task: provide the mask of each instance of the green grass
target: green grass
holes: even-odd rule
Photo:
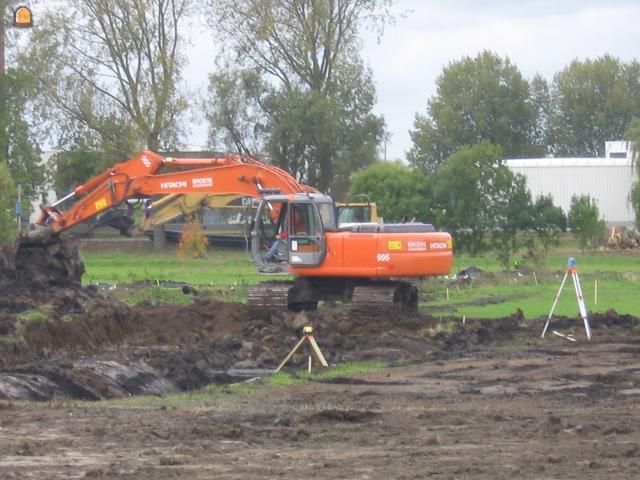
[[[45,321],[48,317],[46,314],[38,310],[29,310],[18,314],[18,319],[30,322],[32,321],[36,322],[40,322]]]
[[[340,364],[325,370],[321,370],[316,373],[311,374],[311,380],[328,380],[336,378],[349,377],[360,374],[371,372],[385,368],[386,366],[383,362],[375,361],[369,362],[357,362]]]
[[[508,316],[520,309],[527,318],[535,318],[548,315],[561,284],[565,271],[560,271],[556,274],[539,275],[537,285],[532,276],[510,280],[504,277],[495,277],[490,281],[479,280],[466,286],[460,286],[454,282],[449,285],[449,299],[446,298],[446,284],[435,285],[432,281],[425,289],[425,296],[431,300],[420,304],[435,315],[450,315],[485,318],[492,318]],[[612,308],[619,313],[640,316],[640,297],[636,294],[640,288],[640,276],[632,272],[627,274],[603,272],[599,273],[582,274],[579,269],[579,276],[587,311],[604,312]],[[570,275],[566,281],[555,310],[555,315],[572,316],[578,315],[578,305],[574,287]],[[597,282],[597,305],[596,302],[596,280]]]
[[[191,302],[191,297],[182,293],[181,289],[175,288],[166,288],[158,286],[154,286],[136,289],[128,295],[126,293],[124,300],[131,305],[135,305],[143,301],[148,302],[153,305],[164,304],[185,304]]]
[[[174,252],[112,252],[86,253],[82,255],[86,270],[83,280],[84,283],[108,283],[112,284],[131,283],[143,280],[152,280],[186,282],[196,285],[223,286],[246,283],[254,283],[264,278],[257,273],[254,265],[249,259],[245,250],[233,249],[213,248],[205,259],[178,259]]]
[[[640,316],[640,298],[637,294],[640,284],[640,256],[634,256],[626,252],[580,252],[568,238],[548,259],[542,271],[537,272],[537,286],[532,277],[508,280],[501,273],[503,269],[492,255],[472,257],[462,255],[455,258],[453,273],[472,265],[492,274],[490,279],[472,283],[471,287],[457,287],[455,282],[442,279],[431,279],[424,282],[421,305],[436,315],[443,315],[494,318],[513,314],[518,309],[522,310],[527,318],[535,318],[548,315],[566,268],[568,256],[575,256],[588,311],[603,312],[613,308],[619,313]],[[87,273],[82,280],[86,283],[129,284],[144,280],[174,281],[190,283],[206,294],[215,298],[233,301],[245,301],[248,286],[271,278],[258,274],[246,251],[220,247],[210,250],[207,259],[182,260],[175,257],[175,252],[157,253],[153,251],[115,253],[107,252],[83,254]],[[146,287],[122,293],[122,299],[130,303],[138,303],[144,299],[153,303],[186,303],[192,298],[182,294],[179,289]],[[556,309],[558,315],[576,316],[578,308],[573,285],[569,278]],[[598,303],[595,305],[595,284],[598,280]],[[446,286],[449,285],[449,300],[446,299]]]

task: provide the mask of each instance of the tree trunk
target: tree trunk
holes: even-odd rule
[[[153,240],[154,250],[158,251],[166,249],[166,234],[164,224],[160,225],[155,225],[153,229]]]

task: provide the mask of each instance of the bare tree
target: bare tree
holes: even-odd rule
[[[383,136],[384,121],[371,113],[376,97],[370,70],[360,56],[360,32],[367,25],[380,30],[391,18],[389,9],[394,0],[201,0],[209,9],[212,27],[225,44],[221,69],[231,76],[242,77],[246,71],[258,75],[264,87],[259,89],[260,97],[251,99],[251,108],[242,110],[252,112],[255,104],[263,111],[256,118],[256,123],[265,122],[259,133],[266,137],[264,145],[272,161],[290,171],[300,179],[321,188],[338,188],[337,178],[347,179],[352,171],[375,160],[377,144]],[[243,131],[237,117],[209,115],[214,131],[227,130],[226,138],[238,144],[237,133]],[[221,84],[216,76],[210,84],[211,102],[216,108],[229,103],[227,84]],[[241,82],[232,91],[234,100],[248,98]]]
[[[178,118],[187,108],[186,97],[179,87],[181,67],[184,61],[181,54],[182,38],[180,28],[186,17],[191,0],[66,0],[59,3],[39,19],[39,28],[35,31],[23,62],[37,75],[45,119],[54,120],[54,126],[81,126],[98,136],[100,143],[118,144],[124,138],[154,150],[175,144],[181,132]],[[58,114],[51,118],[52,110]]]
[[[215,22],[215,29],[223,31],[237,63],[258,68],[274,77],[290,88],[305,85],[312,90],[323,91],[331,86],[335,71],[339,64],[351,64],[350,56],[359,57],[358,46],[358,36],[364,23],[380,27],[390,18],[388,10],[393,1],[387,0],[203,0],[209,7]]]

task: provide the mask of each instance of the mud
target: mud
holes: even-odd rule
[[[7,333],[20,334],[15,344],[3,348],[0,377],[0,398],[45,400],[60,394],[90,400],[119,397],[148,392],[161,394],[195,389],[213,382],[231,382],[260,370],[273,370],[301,337],[303,326],[312,325],[327,360],[332,363],[373,359],[395,363],[414,362],[431,356],[444,348],[466,347],[469,342],[482,342],[493,335],[469,324],[464,334],[448,334],[435,332],[436,320],[427,315],[402,316],[398,313],[356,315],[348,308],[327,308],[311,313],[275,312],[257,312],[244,305],[196,299],[190,304],[181,306],[169,305],[153,306],[146,304],[130,307],[103,297],[90,290],[59,290],[51,290],[50,304],[37,310],[29,296],[7,297],[0,305],[0,328]],[[25,321],[25,314],[45,310],[47,319]],[[307,353],[302,351],[292,359],[292,364],[301,364]]]
[[[432,317],[423,311],[414,314],[326,305],[315,313],[253,311],[242,304],[218,302],[197,294],[191,303],[183,306],[141,304],[131,307],[79,285],[73,253],[48,245],[59,262],[47,266],[39,282],[18,278],[14,255],[0,256],[1,271],[9,285],[0,300],[0,399],[0,478],[191,479],[325,478],[382,479],[440,478],[444,479],[635,478],[640,468],[640,331],[638,319],[612,311],[589,315],[594,339],[587,342],[580,318],[555,318],[549,329],[574,334],[576,343],[550,334],[544,339],[539,338],[545,319],[529,320],[519,312],[505,318],[489,320]],[[314,326],[314,335],[330,364],[366,360],[383,361],[392,367],[357,376],[229,395],[205,396],[199,402],[159,400],[158,406],[126,400],[111,405],[95,401],[191,391],[212,383],[238,382],[269,374],[299,340],[306,325]],[[306,350],[291,358],[290,372],[299,372],[306,366]]]
[[[599,329],[594,318],[594,341],[581,338],[574,344],[554,336],[541,340],[519,327],[524,336],[505,343],[472,343],[499,333],[482,322],[471,327],[471,332],[457,331],[442,335],[440,342],[460,337],[473,348],[439,352],[447,358],[432,359],[330,382],[312,382],[296,386],[258,389],[248,394],[221,395],[197,402],[142,404],[125,401],[114,404],[60,401],[23,403],[0,402],[0,478],[193,479],[260,479],[264,478],[385,479],[538,479],[543,478],[624,480],[636,477],[640,466],[640,422],[637,412],[640,399],[640,338],[637,327],[618,325],[611,313],[601,319],[609,325]]]
[[[84,266],[79,257],[77,243],[70,239],[65,239],[46,230],[26,232],[10,245],[6,245],[0,248],[0,286],[4,291],[23,290],[31,290],[50,287],[76,287],[80,286],[82,274],[84,273]]]
[[[60,395],[85,400],[119,398],[142,394],[164,394],[197,389],[209,384],[236,382],[272,371],[302,337],[302,328],[310,324],[326,358],[330,364],[373,360],[395,365],[454,358],[462,353],[515,341],[527,343],[538,337],[543,322],[526,322],[520,311],[507,318],[487,320],[433,317],[422,312],[412,314],[396,311],[366,311],[344,306],[325,306],[317,311],[304,313],[255,311],[243,304],[220,302],[197,297],[188,305],[152,305],[144,303],[131,307],[101,295],[95,289],[48,287],[34,296],[26,291],[0,299],[0,332],[15,339],[0,346],[0,399],[48,400]],[[613,312],[591,316],[594,335],[634,329],[639,321],[631,316],[621,316]],[[576,319],[558,318],[551,327],[580,334],[581,322]],[[303,349],[291,359],[292,367],[304,364],[308,351]]]

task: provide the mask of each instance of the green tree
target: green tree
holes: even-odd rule
[[[125,121],[120,123],[114,118],[109,119],[105,118],[104,124],[108,131],[118,135],[114,137],[101,136],[95,132],[88,130],[80,123],[69,119],[65,123],[66,128],[62,130],[62,134],[58,139],[58,147],[61,151],[53,156],[49,161],[48,178],[57,193],[67,192],[74,187],[119,162],[130,157],[132,153],[140,150],[141,146],[136,139],[136,135]]]
[[[535,153],[541,154],[546,153],[548,149],[547,144],[547,138],[548,120],[550,112],[550,90],[548,82],[540,75],[535,75],[530,84],[530,90],[531,104],[535,111],[535,127],[533,133],[533,140],[537,148]]]
[[[134,136],[136,145],[156,150],[173,146],[182,132],[181,117],[187,106],[185,93],[180,87],[180,72],[183,62],[181,28],[185,19],[190,0],[63,0],[38,16],[38,29],[34,29],[31,41],[25,50],[22,62],[38,80],[38,87],[42,122],[48,121],[47,127],[50,134],[56,134],[63,139],[69,126],[81,127],[87,135],[98,135],[100,144],[112,144],[121,150],[129,148],[129,138]],[[122,147],[123,131],[126,142]]]
[[[640,181],[636,180],[632,187],[630,194],[630,200],[633,210],[634,208],[635,219],[635,223],[636,229],[640,229]]]
[[[634,142],[633,152],[635,162],[634,166],[637,173],[637,179],[634,183],[630,195],[630,199],[635,215],[635,222],[636,228],[640,228],[640,116],[633,119],[628,128],[624,138],[630,141]]]
[[[499,146],[484,142],[471,147],[463,147],[450,157],[439,167],[435,175],[434,196],[438,210],[438,223],[446,230],[450,231],[456,240],[456,246],[461,250],[475,255],[487,249],[487,238],[496,225],[495,208],[496,202],[503,193],[502,188],[510,172],[502,163],[502,151]]]
[[[580,247],[583,251],[590,245],[595,250],[602,235],[605,228],[605,220],[600,218],[600,212],[595,199],[592,198],[588,195],[583,195],[577,196],[572,196],[570,210],[568,216],[568,224],[579,243]]]
[[[492,184],[493,195],[491,210],[494,220],[492,231],[493,244],[497,254],[497,258],[507,271],[510,271],[511,259],[519,249],[522,239],[522,233],[532,227],[534,223],[531,195],[526,185],[526,178],[522,175],[514,174],[503,165],[499,165],[496,169]]]
[[[10,240],[15,232],[15,224],[14,209],[16,198],[13,183],[9,174],[8,168],[4,164],[0,163],[0,245]]]
[[[379,162],[359,171],[354,174],[351,186],[351,196],[364,194],[377,204],[380,215],[387,221],[400,221],[406,218],[430,223],[434,222],[432,199],[432,195],[427,177],[421,171],[398,162]]]
[[[33,81],[23,70],[9,69],[5,74],[0,76],[0,161],[7,165],[14,184],[22,186],[23,195],[27,198],[33,198],[45,182],[45,168],[41,160],[41,151],[31,115],[31,105],[30,98],[33,91]]]
[[[95,176],[98,171],[98,166],[101,162],[101,153],[97,152],[74,152],[61,152],[54,155],[49,163],[53,166],[52,182],[53,187],[59,196],[70,192],[76,186]]]
[[[485,51],[473,58],[467,57],[447,65],[436,81],[438,93],[429,100],[426,115],[416,114],[414,129],[411,133],[413,145],[408,154],[409,163],[431,172],[461,147],[487,141],[500,146],[506,157],[519,157],[541,153],[543,149],[539,146],[536,138],[537,116],[537,107],[532,104],[530,85],[508,58],[502,58],[491,52]]]
[[[374,19],[386,21],[391,0],[204,0],[210,7],[213,28],[224,34],[227,55],[221,69],[228,77],[247,78],[257,74],[263,84],[240,82],[233,86],[232,95],[224,96],[229,83],[220,83],[219,77],[213,79],[210,102],[225,115],[209,116],[214,131],[227,130],[223,136],[240,146],[262,144],[271,161],[288,170],[300,180],[325,190],[330,187],[338,198],[346,192],[348,173],[375,161],[379,144],[384,134],[383,120],[371,113],[376,99],[371,73],[360,57],[359,31]],[[254,117],[257,130],[246,129],[247,119]],[[254,137],[256,133],[262,138],[257,143]]]
[[[560,233],[566,231],[567,225],[567,219],[561,207],[555,206],[550,195],[545,196],[541,195],[537,197],[533,207],[533,228],[542,246],[544,253],[548,253],[551,248],[559,245],[559,239]]]
[[[257,155],[265,150],[266,122],[265,102],[272,89],[262,79],[257,71],[247,69],[239,71],[233,76],[227,72],[212,74],[209,78],[209,95],[203,106],[209,125],[209,144],[217,146],[223,145],[226,151],[234,151],[249,155]]]
[[[548,121],[548,143],[553,154],[568,156],[604,156],[605,140],[622,139],[632,119],[640,110],[640,90],[638,80],[640,76],[640,63],[635,61],[624,63],[609,54],[594,60],[574,61],[567,67],[555,75],[550,90],[550,103]]]

